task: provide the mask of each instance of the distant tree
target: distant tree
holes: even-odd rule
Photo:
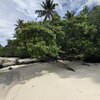
[[[70,19],[74,17],[75,13],[75,11],[67,11],[67,12],[64,17],[66,19]]]
[[[0,57],[4,56],[4,51],[2,46],[0,44]]]
[[[83,15],[88,15],[90,12],[88,6],[86,6],[88,5],[84,6],[82,11],[79,13]]]
[[[0,49],[2,46],[3,45],[0,45]]]
[[[93,24],[97,26],[97,31],[100,35],[100,6],[98,6],[94,7],[90,12],[89,15],[89,19],[92,25]]]
[[[36,10],[35,13],[38,14],[38,17],[44,17],[44,21],[48,20],[47,19],[51,20],[56,13],[57,15],[57,12],[55,10],[56,6],[58,6],[58,4],[53,2],[55,1],[53,0],[46,0],[42,2],[41,7],[44,9],[42,10]]]
[[[100,6],[97,6],[93,8],[90,12],[88,16],[89,16],[89,22],[92,24],[96,25],[97,32],[95,38],[94,45],[95,49],[96,47],[98,51],[97,52],[97,56],[100,56]]]
[[[88,17],[87,17],[83,15],[77,15],[79,16],[72,17],[70,21],[70,19],[64,20],[63,30],[65,34],[63,46],[62,44],[62,50],[66,53],[63,55],[68,57],[69,56],[73,58],[78,58],[76,57],[82,58],[83,56],[83,58],[93,54],[95,53],[95,50],[93,42],[95,38],[96,32],[96,27],[95,25],[91,25],[88,20]]]
[[[16,31],[19,30],[21,31],[22,29],[22,25],[23,27],[24,20],[18,19],[17,22],[17,24],[15,24],[16,28],[15,29]]]

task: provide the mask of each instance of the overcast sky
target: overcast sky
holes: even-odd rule
[[[19,19],[24,19],[26,21],[34,20],[36,19],[35,10],[37,9],[41,9],[40,6],[41,1],[44,1],[42,0],[0,0],[0,44],[4,45],[6,44],[6,40],[8,39],[12,39],[14,32],[14,24],[16,24],[16,20]],[[82,9],[83,6],[87,4],[87,5],[91,7],[91,6],[96,5],[100,5],[100,0],[53,0],[59,4],[59,7],[56,8],[56,11],[62,16],[64,16],[64,14],[66,11],[67,10],[74,10],[78,12]]]

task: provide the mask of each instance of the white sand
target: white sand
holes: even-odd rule
[[[16,68],[16,66],[14,66],[14,70],[13,71],[9,71],[3,70],[4,71],[1,75],[0,73],[0,100],[100,100],[100,64],[89,64],[92,66],[88,66],[82,65],[80,63],[70,62],[68,65],[75,69],[76,72],[72,72],[68,70],[59,67],[62,67],[62,65],[58,63],[45,63],[41,64],[37,63],[38,64],[25,65],[24,67],[17,66],[20,68]]]

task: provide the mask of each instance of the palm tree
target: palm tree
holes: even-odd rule
[[[44,17],[44,21],[48,20],[46,19],[52,20],[50,19],[54,18],[52,17],[58,13],[55,11],[56,6],[58,6],[58,4],[53,2],[55,1],[53,0],[45,0],[45,3],[43,0],[42,4],[40,4],[43,9],[44,10],[36,10],[35,13],[38,14],[38,17]]]
[[[67,11],[67,12],[64,17],[66,19],[70,19],[74,17],[75,13],[74,11]]]
[[[88,15],[89,14],[89,10],[88,6],[84,6],[82,11],[79,13],[83,15]]]
[[[23,23],[24,21],[20,19],[18,19],[17,22],[18,23],[14,25],[16,26],[15,30],[22,30]]]
[[[21,42],[23,43],[23,47],[24,45],[26,52],[27,50],[27,34],[26,36],[23,40],[22,35],[23,35],[22,32],[23,30],[22,29],[24,24],[24,20],[18,19],[17,22],[17,24],[15,24],[16,28],[15,27],[16,35],[15,33],[14,37],[18,37],[16,38],[20,40],[21,38]]]

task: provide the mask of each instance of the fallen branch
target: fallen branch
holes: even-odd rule
[[[64,60],[59,60],[57,61],[63,65],[65,69],[75,72],[76,71],[72,68],[66,65],[63,61]]]

